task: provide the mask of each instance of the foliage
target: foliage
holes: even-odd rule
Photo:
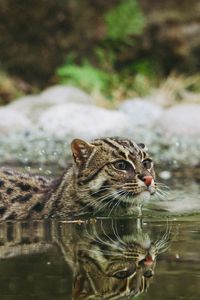
[[[140,8],[137,0],[128,0],[124,1],[121,1],[121,3],[113,9],[105,14],[105,20],[107,31],[107,37],[113,40],[121,40],[126,41],[129,37],[130,35],[137,34],[141,34],[143,30],[145,24],[145,20]]]
[[[147,75],[147,64],[149,71],[152,65],[148,63],[141,66],[141,59],[148,61],[154,60],[157,64],[161,75],[167,76],[173,71],[184,72],[189,75],[199,72],[199,54],[200,44],[197,33],[198,29],[195,24],[199,24],[198,5],[199,0],[194,0],[192,6],[188,1],[184,0],[184,5],[180,5],[179,0],[173,1],[165,0],[166,4],[158,5],[159,1],[121,0],[69,0],[29,1],[0,0],[0,67],[11,75],[16,76],[27,82],[40,88],[56,83],[55,70],[65,62],[66,56],[71,53],[75,54],[76,58],[73,63],[85,67],[85,58],[88,64],[109,74],[120,75],[120,83],[128,78],[122,78],[122,74],[133,78],[139,74],[151,79],[151,75]],[[105,58],[102,64],[101,53]],[[139,63],[139,69],[134,67]]]
[[[97,90],[98,91],[105,92],[109,87],[109,83],[110,79],[107,73],[101,70],[94,67],[87,62],[86,62],[81,65],[71,64],[67,64],[62,67],[58,69],[58,75],[62,78],[61,81],[62,83],[66,83],[78,86],[80,86],[84,89],[88,91],[93,91]]]
[[[150,90],[152,85],[152,80],[149,79],[145,74],[139,73],[134,76],[130,74],[112,72],[108,73],[93,66],[87,62],[86,62],[81,65],[73,64],[66,64],[57,70],[57,73],[60,77],[60,82],[63,84],[70,84],[81,88],[91,93],[96,94],[103,94],[106,98],[111,100],[115,98],[119,99],[130,96],[134,96],[138,95],[143,96],[147,94]]]
[[[149,59],[143,59],[136,61],[134,64],[133,69],[136,73],[141,74],[148,77],[155,77],[155,71],[157,68],[157,67],[154,62]]]
[[[125,1],[121,0],[121,2],[109,11],[105,13],[104,18],[106,30],[106,33],[100,44],[91,49],[90,57],[80,63],[79,59],[75,55],[69,54],[65,64],[57,70],[57,74],[61,83],[75,85],[80,87],[91,93],[101,93],[109,99],[133,96],[136,94],[143,95],[149,92],[152,82],[152,78],[154,78],[153,65],[148,59],[133,60],[131,63],[127,63],[125,58],[119,62],[119,57],[123,56],[123,53],[127,53],[129,45],[134,45],[134,34],[141,35],[145,24],[145,20],[137,0],[129,0]]]

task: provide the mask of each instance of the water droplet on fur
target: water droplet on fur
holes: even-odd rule
[[[51,175],[52,173],[52,171],[50,170],[46,170],[45,173],[47,175]]]

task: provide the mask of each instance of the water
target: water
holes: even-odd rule
[[[174,221],[167,218],[152,220],[148,219],[138,220],[133,218],[123,219],[104,219],[90,220],[90,222],[77,224],[64,221],[5,222],[0,225],[0,294],[2,300],[21,300],[34,299],[43,300],[48,299],[52,300],[71,299],[113,299],[106,296],[113,293],[117,299],[133,299],[135,294],[141,293],[136,299],[176,299],[199,299],[200,295],[199,281],[200,277],[200,223],[199,216],[193,216],[183,220],[178,218]],[[133,255],[137,242],[143,250],[138,266],[136,266],[138,259]],[[154,256],[151,243],[155,243],[156,239],[160,249],[158,254]],[[125,293],[124,283],[136,272]],[[152,259],[146,266],[144,262],[151,255]],[[144,273],[149,271],[151,278],[145,278]],[[143,276],[147,282],[142,285]],[[124,257],[128,250],[129,256]]]
[[[154,199],[144,211],[143,219],[139,220],[135,217],[123,218],[99,218],[77,223],[66,221],[58,221],[54,220],[42,221],[5,222],[0,224],[0,300],[25,300],[29,299],[40,300],[49,300],[124,299],[165,300],[169,299],[180,300],[196,300],[200,298],[200,198],[199,178],[186,177],[178,179],[172,176],[164,181],[170,188],[170,194],[160,199]],[[139,257],[135,256],[139,251]]]

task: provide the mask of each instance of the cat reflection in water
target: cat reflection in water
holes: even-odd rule
[[[76,252],[76,262],[73,266],[74,270],[73,300],[92,299],[124,299],[138,295],[147,290],[153,277],[155,268],[157,255],[167,249],[169,245],[169,231],[166,232],[160,240],[153,242],[148,234],[137,228],[133,230],[133,226],[130,222],[125,233],[120,233],[120,222],[114,224],[110,220],[101,224],[101,226],[94,226],[92,232],[85,232],[77,245]]]
[[[8,224],[9,228],[6,233],[13,236],[13,240],[6,241],[6,236],[4,236],[4,243],[1,238],[0,255],[3,258],[24,254],[48,251],[49,247],[56,244],[61,251],[67,263],[70,267],[73,273],[72,299],[76,300],[103,299],[124,299],[136,296],[147,290],[154,274],[157,256],[162,252],[166,251],[169,246],[170,240],[170,232],[168,228],[161,238],[153,241],[148,234],[134,225],[133,220],[100,220],[95,224],[72,224],[54,221],[50,223],[44,222],[26,222],[26,225],[19,223]],[[6,232],[4,223],[0,229],[0,238]]]

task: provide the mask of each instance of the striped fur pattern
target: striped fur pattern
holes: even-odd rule
[[[54,181],[50,181],[42,177],[19,174],[6,169],[0,169],[0,220],[12,219],[41,218],[53,216],[62,217],[80,215],[87,213],[113,215],[121,215],[132,214],[136,207],[141,207],[156,191],[155,176],[153,163],[144,144],[138,144],[131,140],[123,138],[103,138],[94,140],[90,143],[77,139],[73,140],[71,147],[74,160],[72,167],[67,170],[60,179]],[[145,182],[144,178],[150,178],[151,181]]]

